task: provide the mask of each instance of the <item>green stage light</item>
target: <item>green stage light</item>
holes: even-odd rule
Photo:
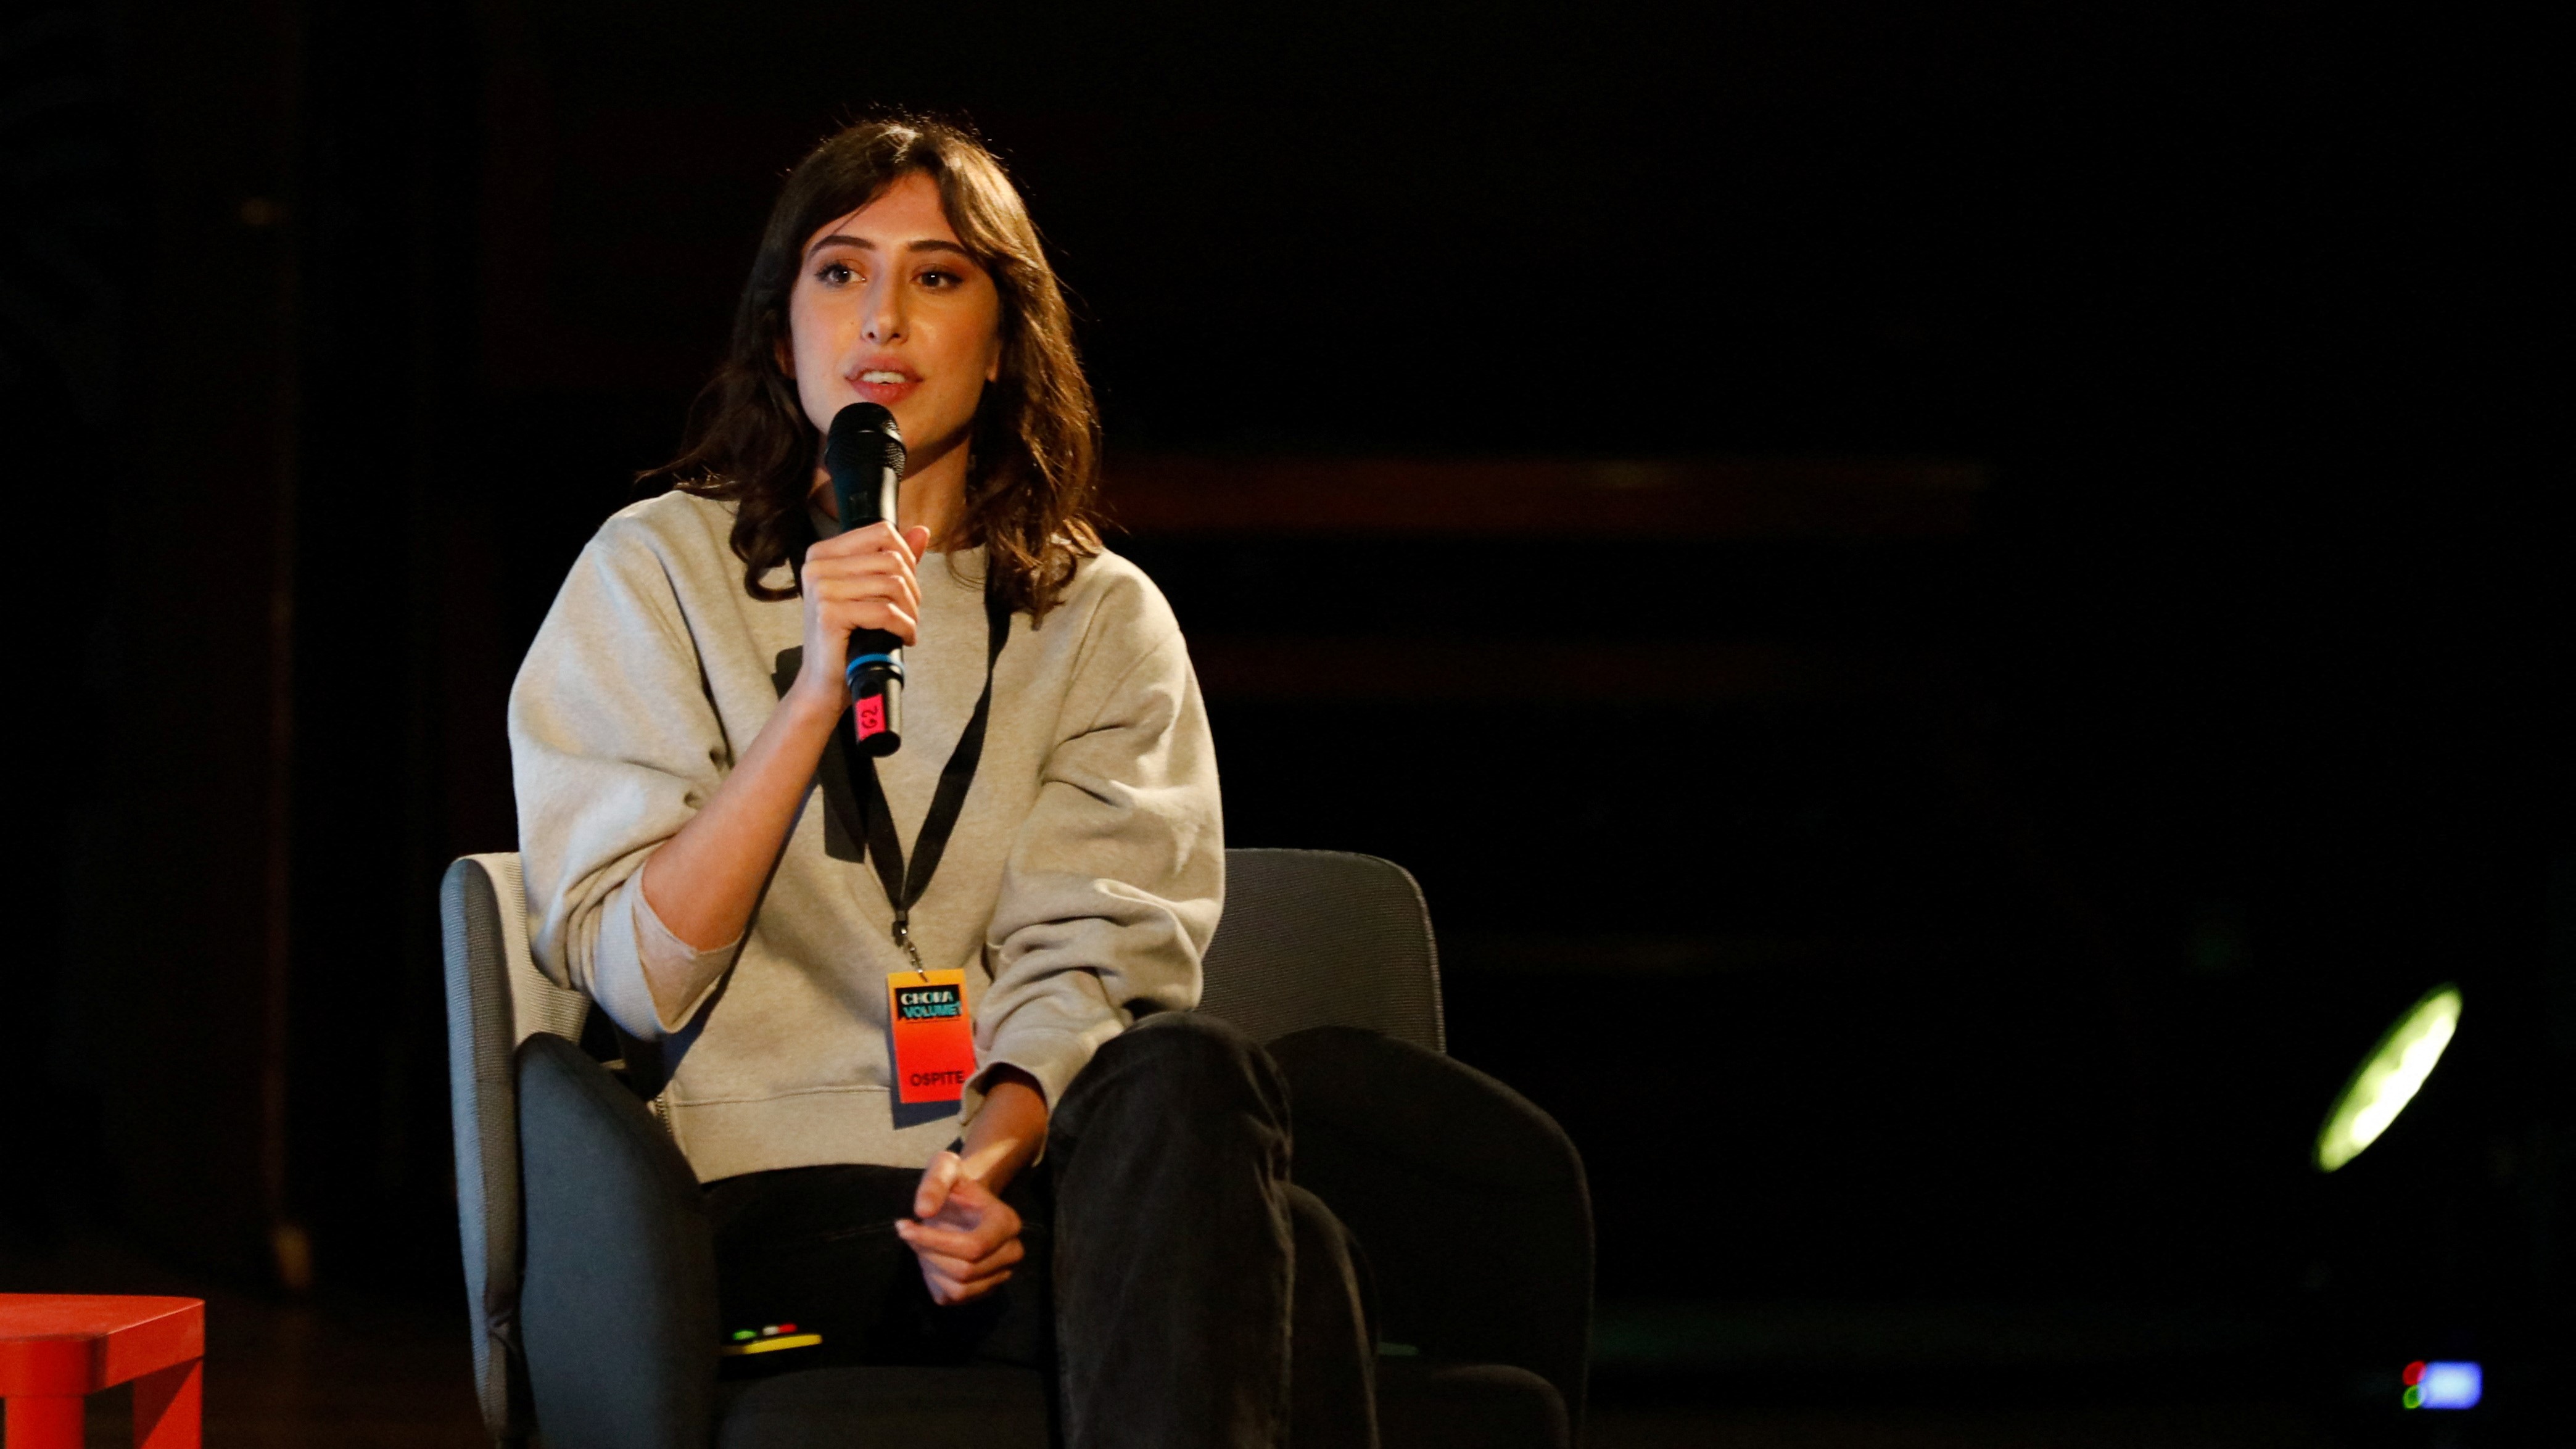
[[[2362,1062],[2339,1095],[2317,1140],[2314,1157],[2318,1169],[2331,1173],[2362,1152],[2388,1128],[2425,1083],[2455,1033],[2462,1010],[2462,996],[2456,985],[2444,984],[2420,999],[2392,1025]]]

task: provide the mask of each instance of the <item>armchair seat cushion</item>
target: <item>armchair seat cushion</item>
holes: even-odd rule
[[[1049,1449],[1049,1409],[1046,1379],[1033,1369],[982,1365],[969,1367],[818,1368],[750,1382],[721,1406],[717,1449],[843,1449],[879,1444],[914,1449]]]
[[[1378,1366],[1378,1405],[1381,1449],[1570,1449],[1572,1442],[1566,1407],[1555,1387],[1536,1373],[1509,1365],[1449,1364],[1413,1359],[1380,1359]]]
[[[747,1383],[722,1406],[717,1449],[851,1449],[853,1425],[865,1423],[868,1440],[920,1449],[1047,1449],[1049,1432],[1046,1381],[1034,1370],[1000,1366],[965,1368],[826,1368]],[[1414,1360],[1381,1360],[1378,1393],[1382,1449],[1569,1449],[1571,1442],[1564,1404],[1552,1385],[1534,1373],[1510,1366],[1441,1364]]]

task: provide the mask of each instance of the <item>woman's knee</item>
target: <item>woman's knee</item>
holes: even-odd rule
[[[1236,1028],[1218,1018],[1194,1011],[1166,1011],[1144,1018],[1101,1047],[1100,1056],[1151,1061],[1158,1071],[1219,1078],[1233,1078],[1259,1073],[1277,1074],[1261,1048]]]
[[[1068,1093],[1068,1110],[1076,1097],[1108,1092],[1205,1108],[1222,1104],[1249,1107],[1284,1123],[1287,1100],[1284,1078],[1263,1049],[1230,1024],[1198,1012],[1162,1012],[1142,1020],[1102,1046]]]

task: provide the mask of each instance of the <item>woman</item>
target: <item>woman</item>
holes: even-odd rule
[[[1092,522],[1098,428],[1060,292],[1020,199],[989,152],[953,128],[910,120],[864,124],[827,139],[792,172],[767,226],[721,367],[664,494],[612,517],[576,564],[517,678],[509,723],[538,959],[671,1067],[656,1105],[709,1195],[726,1328],[804,1345],[728,1361],[735,1369],[992,1358],[1057,1365],[1062,1439],[1073,1446],[1277,1444],[1293,1414],[1297,1443],[1368,1442],[1370,1345],[1344,1243],[1317,1204],[1287,1185],[1284,1089],[1260,1051],[1188,1009],[1221,902],[1223,857],[1217,776],[1205,715],[1177,624],[1150,580],[1102,546]],[[839,410],[861,400],[890,408],[909,447],[896,527],[839,528],[819,446]],[[887,985],[961,972],[974,1052],[952,1101],[915,1100]],[[903,746],[874,762],[851,747],[843,666],[853,629],[891,632],[909,656]],[[960,768],[970,772],[961,806],[932,808]]]

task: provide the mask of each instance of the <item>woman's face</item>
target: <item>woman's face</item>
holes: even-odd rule
[[[945,216],[935,181],[922,173],[903,175],[863,208],[823,225],[806,240],[803,263],[788,304],[793,370],[804,412],[822,434],[842,407],[862,399],[885,405],[895,414],[908,448],[907,474],[919,474],[963,448],[984,386],[998,376],[1001,361],[1000,300],[995,284],[959,241]]]

